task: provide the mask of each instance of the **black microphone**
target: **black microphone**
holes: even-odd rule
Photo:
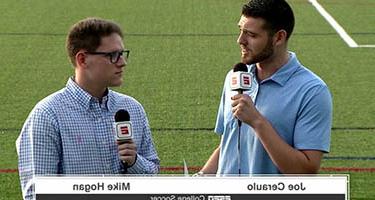
[[[131,139],[132,139],[132,124],[130,120],[130,116],[128,112],[129,111],[123,110],[125,109],[121,109],[116,112],[115,117],[114,115],[115,121],[114,126],[116,134],[116,139],[119,141],[125,141]],[[128,165],[129,164],[123,161],[122,162],[124,166],[124,173],[127,173]]]
[[[114,128],[115,128],[116,135],[116,139],[119,140],[125,140],[132,139],[132,124],[130,120],[130,116],[128,112],[129,111],[123,110],[125,109],[121,109],[117,111],[114,118],[115,118]]]
[[[240,71],[247,72],[248,70],[247,66],[246,65],[246,64],[240,62],[240,63],[235,64],[233,68],[234,73],[235,72]]]

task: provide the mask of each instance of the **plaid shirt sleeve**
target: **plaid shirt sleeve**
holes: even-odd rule
[[[141,146],[137,148],[137,159],[133,166],[131,166],[128,170],[129,173],[134,174],[151,174],[158,173],[159,171],[160,162],[151,137],[151,133],[148,121],[144,110],[140,105],[142,120],[143,128],[143,132],[141,140],[143,142]]]
[[[59,134],[52,134],[57,132],[56,123],[51,115],[42,109],[36,108],[30,114],[23,127],[17,143],[17,150],[19,154],[19,172],[22,190],[24,199],[34,199],[34,176],[38,174],[58,174],[59,155],[60,149],[59,139],[55,136]]]

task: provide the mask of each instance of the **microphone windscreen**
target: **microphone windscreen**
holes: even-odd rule
[[[238,64],[234,65],[233,70],[235,72],[239,71],[243,72],[247,72],[248,70],[247,66],[245,65],[247,64],[241,63],[236,63]]]
[[[115,115],[115,122],[130,121],[130,116],[128,112],[129,111],[123,110],[125,109],[121,109],[117,111]]]

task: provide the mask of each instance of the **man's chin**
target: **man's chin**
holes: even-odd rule
[[[252,64],[253,64],[251,59],[247,57],[241,57],[241,62],[245,64],[249,64],[247,65]]]
[[[123,81],[124,80],[117,80],[119,81],[115,81],[111,83],[110,87],[118,87],[122,85]]]

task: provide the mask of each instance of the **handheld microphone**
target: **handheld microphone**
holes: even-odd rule
[[[251,75],[248,71],[246,64],[242,63],[237,63],[233,68],[233,72],[231,76],[230,82],[230,86],[232,91],[236,91],[239,93],[237,94],[242,94],[243,92],[251,89],[251,81],[252,79]],[[241,128],[242,123],[239,119],[238,122],[238,124]]]
[[[251,88],[251,82],[252,78],[250,72],[249,74],[247,66],[243,63],[237,63],[233,68],[233,72],[231,76],[230,82],[230,86],[232,91],[237,91],[239,95],[243,93],[243,91],[250,90]],[[241,127],[242,123],[243,122],[238,119],[238,128],[239,126],[238,133],[237,149],[238,159],[238,173],[241,174]]]
[[[247,66],[243,63],[237,63],[233,68],[233,72],[230,81],[230,86],[232,91],[238,91],[238,94],[242,94],[244,92],[242,91],[250,90],[251,86],[251,79],[252,79],[251,75],[248,71],[248,70]]]
[[[116,134],[116,139],[119,141],[125,141],[131,139],[132,139],[132,124],[130,120],[130,116],[128,112],[129,111],[123,110],[125,109],[121,109],[117,111],[115,115],[115,121],[114,126]],[[128,165],[126,162],[122,161],[122,162],[124,166],[124,173],[127,173]]]
[[[127,140],[132,139],[132,124],[130,120],[130,116],[128,112],[128,111],[121,109],[117,111],[115,115],[115,121],[114,126],[116,134],[116,139],[119,140]]]

